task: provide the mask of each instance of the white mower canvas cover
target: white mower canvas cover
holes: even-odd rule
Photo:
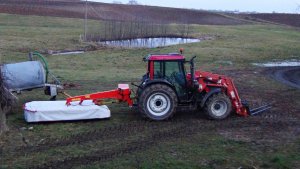
[[[110,111],[106,105],[101,106],[95,105],[92,101],[86,100],[80,105],[76,102],[72,102],[71,105],[67,106],[65,101],[35,101],[29,102],[24,105],[24,114],[26,122],[39,122],[60,121],[79,120],[98,119],[109,118],[111,115]]]

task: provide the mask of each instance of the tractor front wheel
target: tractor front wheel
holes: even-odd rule
[[[159,84],[155,84],[145,88],[142,92],[139,98],[138,108],[143,117],[148,117],[149,119],[159,121],[168,119],[172,117],[176,110],[177,104],[177,97],[173,89],[166,85]]]
[[[205,112],[208,117],[209,118],[215,120],[220,120],[224,119],[229,116],[232,110],[232,105],[230,100],[226,95],[222,93],[218,93],[210,97],[206,103],[205,108]]]

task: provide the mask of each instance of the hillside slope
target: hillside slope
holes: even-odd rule
[[[242,14],[243,17],[244,15],[244,19],[248,19],[256,21],[266,21],[281,24],[293,26],[298,27],[300,27],[300,15],[298,14],[289,14],[271,13],[261,13],[257,14]]]
[[[255,22],[281,24],[300,27],[300,15],[298,14],[263,13],[243,14],[239,14],[219,13],[210,11],[162,7],[137,5],[112,4],[95,2],[88,2],[88,18],[98,20],[139,20],[158,23],[184,23],[206,25],[234,25],[247,24]],[[53,16],[58,17],[81,18],[85,18],[85,2],[78,0],[0,0],[0,13],[18,14],[25,15]]]
[[[214,25],[229,25],[244,24],[248,22],[243,20],[225,16],[217,13],[199,10],[195,10],[172,8],[149,6],[137,5],[133,5],[111,4],[104,3],[88,2],[88,18],[93,19],[109,20],[113,19],[120,20],[146,20],[151,22],[162,23],[189,23],[193,24]],[[85,8],[85,2],[75,1],[72,2],[68,1],[52,1],[47,0],[43,1],[39,0],[0,0],[0,13],[5,13],[27,15],[55,16],[60,17],[84,18]]]

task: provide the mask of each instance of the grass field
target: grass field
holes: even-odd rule
[[[208,120],[199,112],[178,112],[171,121],[161,122],[151,122],[143,120],[138,114],[128,108],[125,104],[115,105],[109,105],[113,115],[110,120],[60,123],[28,124],[24,121],[22,107],[24,103],[34,100],[48,100],[48,96],[43,96],[43,90],[24,92],[19,97],[18,105],[8,117],[8,123],[11,130],[0,139],[0,168],[150,168],[289,168],[300,168],[300,144],[299,129],[300,91],[281,84],[266,75],[267,69],[254,67],[251,63],[275,60],[300,59],[300,35],[299,30],[295,28],[271,25],[253,25],[219,26],[192,25],[193,37],[210,36],[215,40],[208,40],[197,43],[150,49],[117,49],[105,48],[76,55],[55,56],[46,55],[51,71],[58,76],[64,82],[70,82],[80,86],[66,91],[72,95],[82,94],[115,88],[121,82],[128,83],[139,80],[146,70],[146,64],[141,59],[149,53],[166,53],[177,52],[179,48],[183,47],[187,58],[197,55],[196,66],[204,70],[225,74],[233,78],[242,97],[247,99],[254,104],[264,102],[277,102],[271,111],[258,116],[245,118],[233,116],[223,121],[217,122]],[[36,50],[43,52],[48,50],[81,49],[94,44],[80,42],[79,37],[83,32],[83,20],[78,19],[0,14],[0,53],[1,63],[7,63],[27,60],[27,52]],[[91,29],[101,23],[89,21]],[[65,99],[61,95],[58,99]],[[23,131],[22,127],[28,128]],[[27,129],[33,127],[32,131]]]

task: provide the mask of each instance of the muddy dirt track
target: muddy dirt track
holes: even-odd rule
[[[38,144],[32,145],[21,146],[5,151],[15,152],[10,155],[16,158],[23,156],[33,156],[39,153],[47,152],[52,149],[59,149],[64,156],[58,160],[56,159],[50,159],[38,164],[30,164],[27,168],[35,169],[52,168],[73,168],[82,165],[86,165],[101,162],[110,161],[120,157],[134,153],[142,152],[149,149],[154,148],[159,144],[171,141],[177,141],[181,139],[191,138],[196,135],[206,135],[210,133],[217,133],[230,140],[242,142],[247,146],[258,151],[269,152],[277,149],[279,145],[292,143],[298,138],[294,137],[300,134],[300,129],[299,116],[297,116],[297,106],[293,105],[291,100],[286,100],[280,104],[274,105],[273,110],[260,115],[246,118],[233,116],[223,121],[211,121],[202,116],[197,113],[192,113],[178,112],[172,120],[164,122],[153,122],[142,119],[130,122],[125,122],[117,125],[113,125],[100,129],[93,130],[77,134],[62,138],[48,139]],[[79,155],[69,155],[65,154],[64,149],[68,147],[77,146],[82,146],[89,150],[91,144],[97,146],[92,152],[86,153]],[[252,93],[253,95],[253,90],[243,90],[243,94]],[[287,94],[292,91],[286,91]],[[283,105],[289,109],[282,107]]]
[[[190,137],[196,134],[208,134],[208,132],[218,132],[226,137],[248,142],[250,146],[263,149],[267,151],[277,147],[273,145],[284,143],[288,143],[294,141],[290,136],[284,133],[288,130],[296,134],[300,134],[300,132],[293,129],[299,129],[300,123],[291,116],[283,116],[279,115],[275,116],[269,116],[266,114],[259,117],[239,118],[233,117],[222,122],[210,121],[204,119],[187,116],[178,115],[182,117],[181,118],[167,122],[160,122],[138,121],[122,124],[71,136],[57,140],[58,139],[51,139],[34,146],[17,147],[14,152],[15,152],[14,157],[29,155],[46,151],[53,148],[63,148],[67,146],[78,145],[83,145],[101,140],[99,144],[101,148],[90,153],[77,156],[66,156],[65,158],[58,160],[50,160],[44,163],[31,165],[27,168],[72,168],[76,166],[90,164],[94,162],[102,162],[123,156],[124,155],[149,149],[162,142],[178,140],[183,138]],[[111,139],[121,140],[125,140],[118,144],[111,147],[107,146]],[[132,136],[138,136],[132,140],[126,140],[126,139]],[[242,131],[246,134],[242,135],[240,133],[237,139],[236,134]],[[273,137],[268,134],[271,131],[277,131],[272,133]],[[142,133],[149,133],[145,135],[138,135]]]
[[[280,82],[290,86],[293,87],[300,89],[300,67],[274,67],[276,68],[271,68],[267,69],[268,74],[275,79]]]

